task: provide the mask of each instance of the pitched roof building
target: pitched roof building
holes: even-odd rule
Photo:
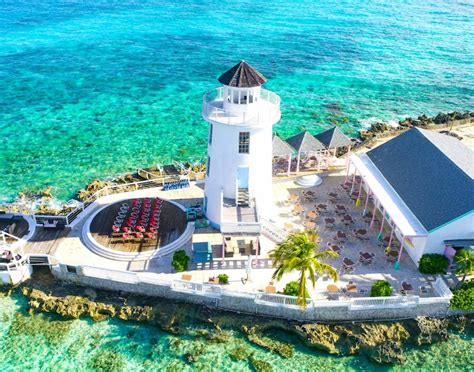
[[[352,144],[351,140],[336,126],[331,128],[314,136],[318,140],[328,148],[338,148],[342,147],[351,146]]]
[[[221,75],[218,79],[218,81],[225,85],[232,87],[241,88],[248,88],[260,86],[264,84],[267,80],[263,75],[245,61],[241,61],[230,69]]]

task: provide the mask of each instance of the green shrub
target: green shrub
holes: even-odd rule
[[[288,282],[285,287],[283,292],[284,294],[289,296],[293,296],[297,297],[299,293],[299,282],[297,281],[290,281],[292,282]],[[308,298],[310,297],[308,292],[306,288],[305,290],[305,297]]]
[[[188,266],[189,258],[184,250],[179,250],[174,253],[172,263],[173,268],[178,272],[182,272],[187,270]]]
[[[370,296],[373,297],[382,297],[391,296],[392,292],[392,287],[390,283],[384,280],[377,280],[372,286]]]
[[[219,274],[217,277],[219,281],[219,284],[228,284],[229,282],[229,276],[226,274]]]
[[[424,254],[421,258],[419,264],[419,272],[426,274],[430,274],[445,273],[448,267],[449,263],[448,259],[444,255],[438,254]]]
[[[474,310],[474,279],[465,282],[461,284],[459,288],[453,290],[453,297],[450,302],[450,308],[458,310]]]

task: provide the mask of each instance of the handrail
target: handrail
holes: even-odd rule
[[[202,114],[207,118],[222,123],[232,125],[259,125],[272,124],[279,119],[281,114],[280,109],[280,97],[275,93],[261,88],[260,99],[254,105],[259,105],[258,110],[254,112],[242,111],[237,111],[223,108],[223,86],[206,92],[203,97],[203,107]],[[262,106],[262,101],[266,103]]]

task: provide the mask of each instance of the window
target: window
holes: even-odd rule
[[[209,136],[208,142],[210,146],[212,143],[213,127],[212,123],[211,125],[210,123]]]
[[[239,153],[249,154],[249,132],[239,132]]]
[[[66,271],[69,273],[77,274],[77,268],[74,266],[66,265]]]
[[[210,172],[211,159],[208,155],[206,170],[206,175],[209,176]]]

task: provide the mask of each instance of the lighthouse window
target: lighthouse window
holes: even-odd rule
[[[213,126],[214,125],[210,124],[209,135],[209,139],[208,141],[211,146],[212,143],[213,127]]]
[[[239,132],[239,153],[243,153],[248,154],[249,152],[249,132]]]

